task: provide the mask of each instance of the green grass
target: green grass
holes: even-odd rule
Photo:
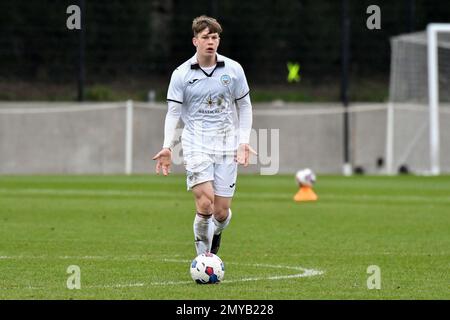
[[[292,176],[240,176],[233,204],[233,220],[223,236],[220,254],[226,265],[225,281],[219,285],[202,286],[190,281],[189,262],[195,255],[192,230],[194,207],[192,194],[185,191],[185,176],[176,175],[167,178],[156,176],[0,176],[0,299],[287,299],[450,299],[450,177],[371,177],[361,176],[351,177],[319,176],[316,188],[319,200],[313,203],[295,203],[292,199],[296,189]],[[71,264],[81,268],[81,290],[70,290],[65,286],[69,275],[65,272]],[[375,264],[381,269],[381,290],[367,289],[367,267]],[[293,278],[287,276],[304,272],[292,267],[300,267],[322,271],[321,275]],[[238,281],[244,278],[257,278],[252,281]],[[269,277],[285,277],[276,281]]]

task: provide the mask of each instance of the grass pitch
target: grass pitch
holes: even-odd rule
[[[293,176],[239,176],[233,205],[233,221],[224,233],[219,254],[225,264],[225,281],[218,285],[197,285],[190,279],[189,266],[195,255],[192,226],[195,209],[192,194],[185,190],[185,178],[182,174],[168,177],[154,176],[0,176],[0,299],[289,299],[450,299],[450,177],[369,177],[361,176],[351,177],[319,176],[316,188],[319,200],[313,203],[296,203],[291,199],[297,190]],[[67,268],[72,265],[79,266],[81,289],[69,290]],[[371,264],[378,266],[381,273],[381,289],[368,289],[367,283],[372,274],[366,271]]]

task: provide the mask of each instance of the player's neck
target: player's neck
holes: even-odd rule
[[[197,60],[199,64],[199,66],[205,68],[214,66],[216,63],[216,56],[210,57],[212,56],[205,56],[197,55]]]

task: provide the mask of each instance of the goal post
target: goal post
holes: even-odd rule
[[[436,24],[435,23],[427,25],[427,38],[428,48],[427,46],[428,57],[427,61],[428,67],[428,91],[430,111],[430,156],[431,174],[436,175],[440,175],[440,141],[439,136],[440,132],[439,127],[439,93],[438,70],[439,61],[438,58],[438,45],[437,36],[438,32],[445,32],[450,33],[450,24]]]
[[[450,24],[438,23],[428,24],[426,31],[401,35],[391,38],[391,68],[389,92],[389,100],[387,110],[386,155],[386,173],[395,174],[402,166],[407,167],[418,173],[438,175],[442,172],[442,159],[450,156],[447,149],[443,157],[441,146],[441,125],[443,130],[450,130],[450,121],[448,114],[449,108],[442,108],[450,99]],[[439,116],[445,112],[446,116],[444,120]],[[449,172],[450,166],[446,164],[445,171]]]

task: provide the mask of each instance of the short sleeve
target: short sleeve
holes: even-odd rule
[[[245,74],[243,69],[241,65],[238,64],[238,66],[236,69],[236,79],[235,84],[233,89],[234,93],[235,100],[239,100],[245,97],[249,92],[249,88]]]
[[[167,96],[167,101],[171,101],[176,102],[182,104],[183,102],[183,93],[184,89],[183,86],[183,82],[181,78],[181,73],[179,69],[176,69],[172,74],[168,89]]]

